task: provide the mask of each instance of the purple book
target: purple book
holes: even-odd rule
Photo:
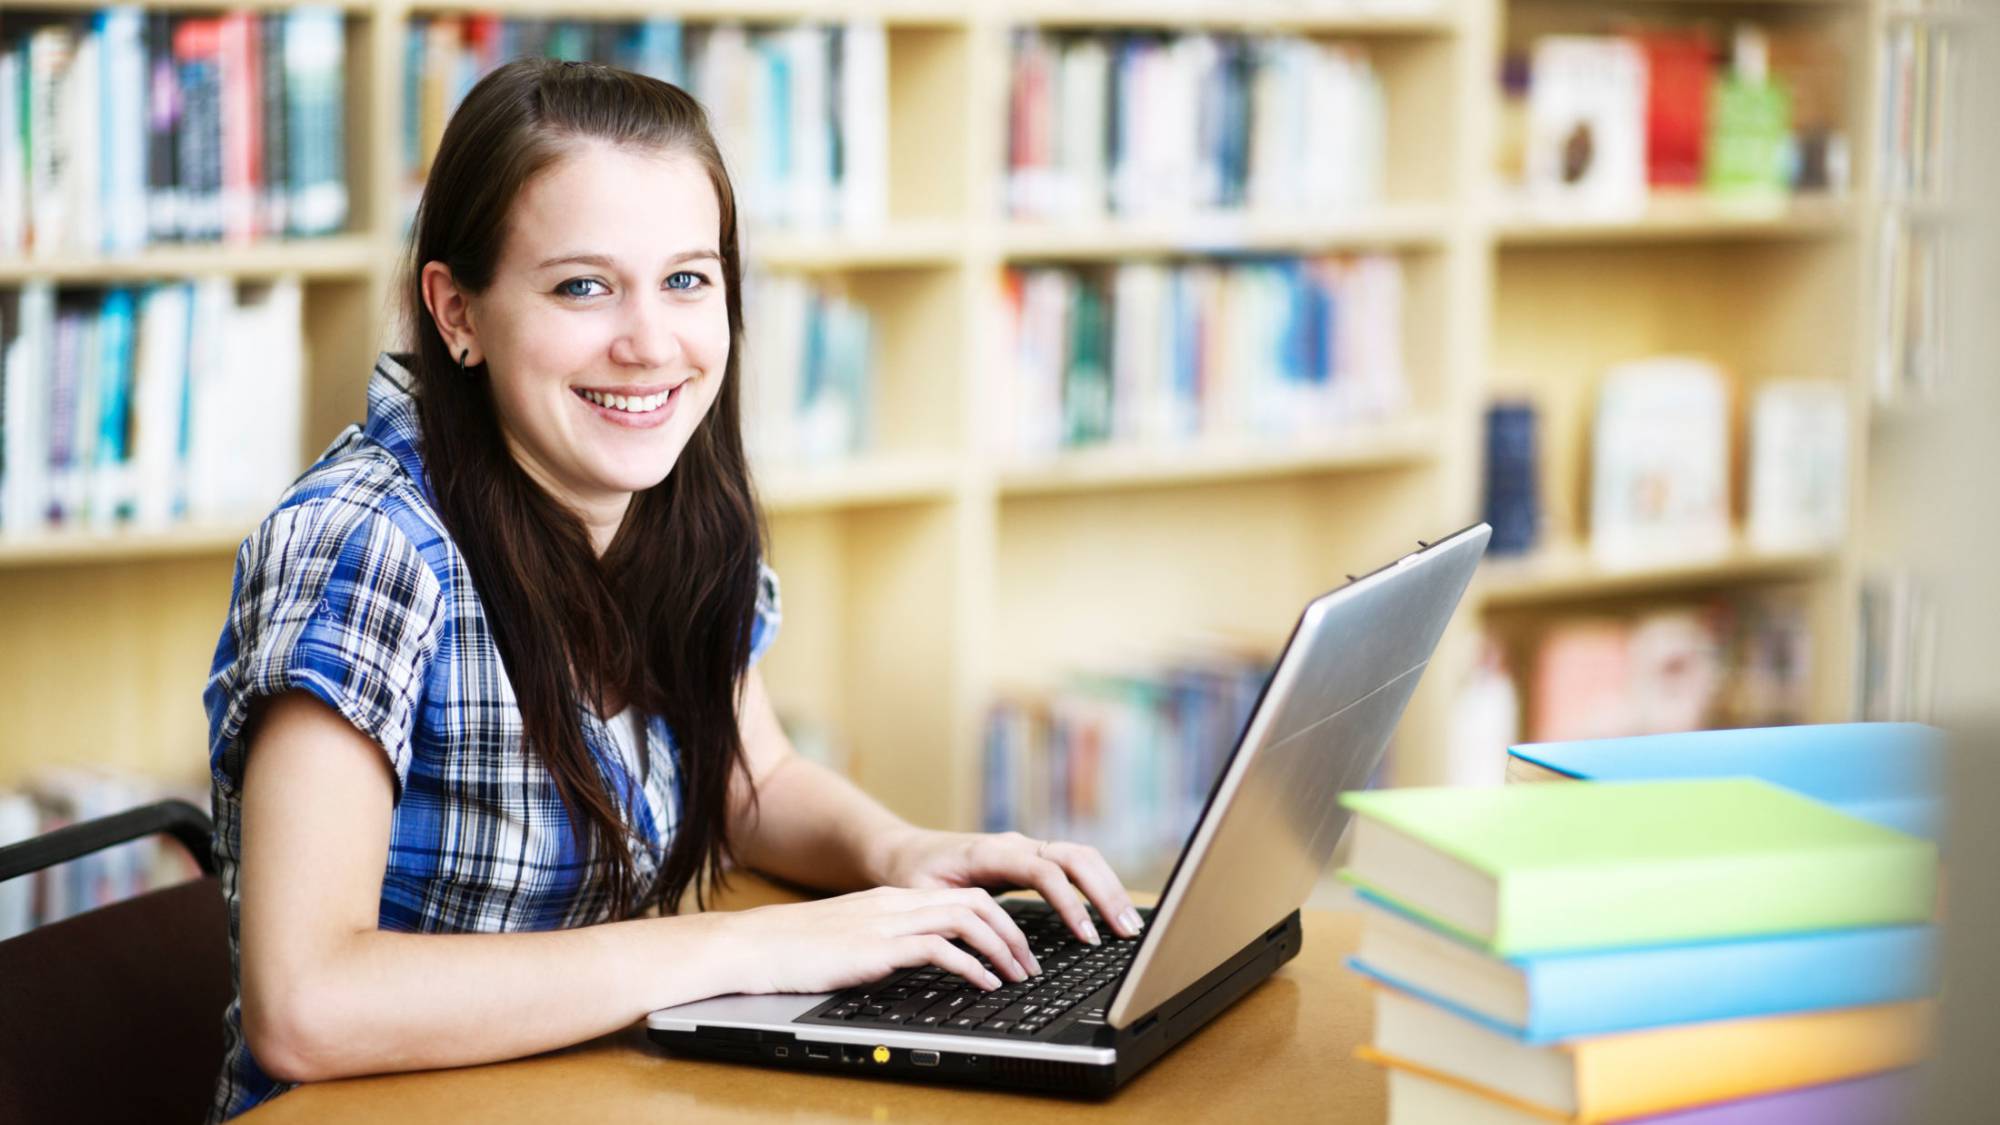
[[[1914,1109],[1916,1086],[1913,1070],[1904,1069],[1848,1081],[1793,1089],[1779,1093],[1624,1121],[1620,1125],[1873,1125],[1906,1120]]]

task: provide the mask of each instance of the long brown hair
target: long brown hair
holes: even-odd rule
[[[643,906],[630,849],[634,829],[610,777],[594,762],[583,737],[581,708],[615,696],[667,721],[678,743],[682,806],[656,895],[668,912],[721,877],[730,849],[725,808],[730,777],[744,762],[737,721],[738,685],[748,662],[764,536],[741,445],[738,381],[742,331],[735,196],[700,104],[676,86],[608,66],[522,57],[498,68],[472,87],[446,126],[410,234],[403,312],[412,335],[425,467],[440,515],[466,559],[521,709],[528,747],[546,765],[578,837],[607,881],[611,918]],[[636,496],[605,556],[596,558],[582,520],[535,483],[514,461],[504,442],[484,364],[461,371],[423,301],[422,265],[442,261],[461,291],[482,294],[494,280],[512,204],[525,186],[588,137],[643,152],[688,154],[707,170],[722,216],[719,243],[731,347],[719,394],[664,481]]]

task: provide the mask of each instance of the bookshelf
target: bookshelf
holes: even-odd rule
[[[1866,190],[1751,209],[1662,195],[1636,220],[1551,222],[1521,213],[1493,189],[1494,82],[1503,43],[1525,33],[1596,27],[1596,6],[1537,0],[1444,0],[1434,5],[976,3],[912,0],[626,2],[347,0],[350,229],[337,237],[293,244],[155,249],[123,259],[0,260],[0,289],[38,278],[78,286],[207,272],[251,279],[291,271],[305,278],[305,457],[360,413],[371,358],[395,338],[392,303],[405,189],[400,156],[406,21],[456,13],[765,24],[869,18],[886,26],[889,82],[887,220],[867,230],[749,230],[744,241],[753,269],[823,278],[867,311],[875,327],[875,449],[846,463],[773,465],[759,475],[785,595],[786,628],[765,669],[778,705],[843,745],[851,774],[903,814],[966,828],[979,823],[982,721],[995,694],[1085,670],[1177,653],[1196,638],[1226,636],[1275,650],[1307,597],[1478,515],[1483,409],[1495,395],[1528,393],[1542,406],[1546,549],[1483,575],[1425,679],[1398,737],[1392,777],[1407,784],[1442,780],[1452,700],[1480,627],[1531,627],[1577,602],[1637,604],[1779,584],[1803,589],[1814,614],[1814,718],[1845,718],[1862,534],[1829,552],[1765,556],[1740,546],[1719,559],[1605,571],[1582,548],[1591,381],[1610,363],[1660,351],[1699,347],[1743,377],[1811,371],[1853,385],[1856,527],[1870,467],[1865,325],[1849,331],[1881,202]],[[1088,450],[1028,461],[990,444],[994,386],[1008,374],[999,280],[1008,267],[1386,253],[1402,265],[1407,411],[1300,446],[1245,441]],[[1011,39],[1018,28],[1249,32],[1356,45],[1380,75],[1389,126],[1380,199],[1327,213],[1014,221],[1005,203]],[[245,528],[227,526],[152,533],[50,534],[1,538],[0,786],[52,761],[101,762],[179,778],[202,776],[204,735],[198,695],[227,600],[232,551]],[[1851,49],[1842,121],[1858,154],[1852,182],[1870,184],[1872,47],[1905,6],[1836,0],[1776,5],[1745,0],[1700,9],[1808,24]],[[1616,7],[1643,16],[1682,7],[1638,1]],[[27,9],[78,13],[97,6],[62,0]]]

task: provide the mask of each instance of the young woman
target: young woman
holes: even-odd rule
[[[793,754],[754,665],[779,628],[778,581],[768,569],[739,435],[740,263],[733,192],[698,105],[672,86],[607,67],[533,59],[508,63],[472,88],[444,134],[416,219],[404,303],[415,351],[380,356],[368,388],[367,422],[345,432],[241,548],[230,608],[207,689],[217,840],[238,983],[213,1117],[227,1118],[299,1081],[493,1061],[555,1048],[623,1027],[655,1008],[726,992],[833,990],[926,962],[998,988],[964,943],[1013,981],[1039,969],[1022,934],[982,886],[1035,887],[1085,941],[1098,941],[1085,901],[1123,938],[1140,926],[1121,883],[1095,850],[1070,843],[920,830],[900,821],[837,775]],[[698,901],[732,861],[845,895],[796,905],[675,916],[691,889]]]

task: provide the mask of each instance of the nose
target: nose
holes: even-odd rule
[[[625,314],[611,350],[612,359],[621,365],[644,368],[663,368],[674,362],[682,354],[675,310],[669,304],[668,296],[647,294],[632,298],[625,303]]]

